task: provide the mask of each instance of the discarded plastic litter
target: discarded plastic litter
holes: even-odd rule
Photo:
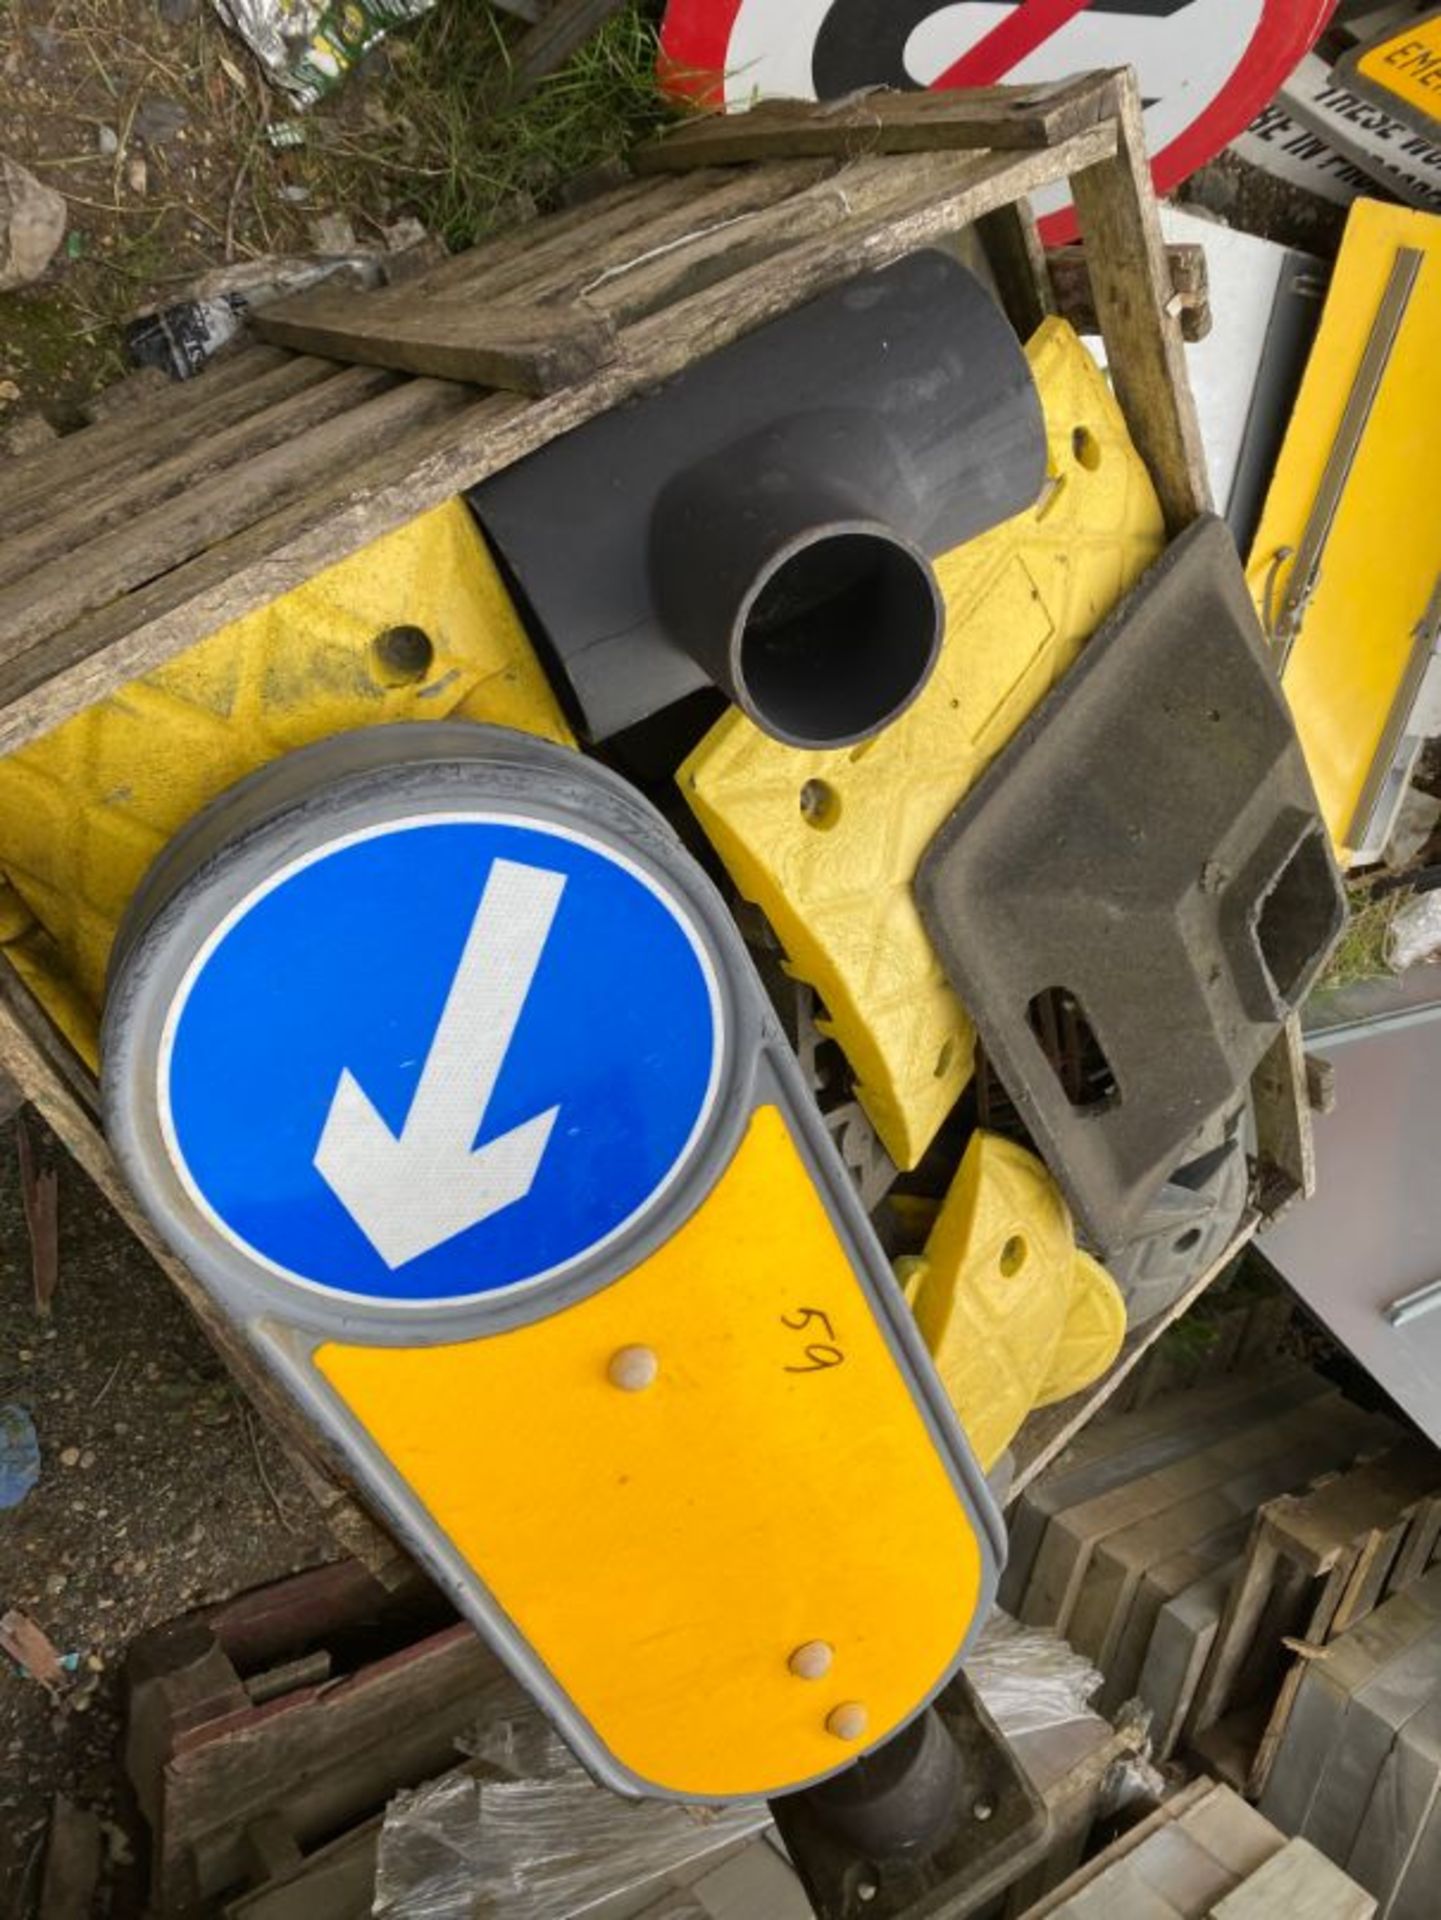
[[[249,46],[273,79],[302,106],[308,106],[336,88],[393,26],[415,20],[430,10],[433,0],[304,0],[212,0],[218,14]]]
[[[23,1407],[13,1403],[0,1404],[0,1508],[7,1509],[19,1506],[38,1481],[40,1476],[40,1454],[38,1438],[31,1417]]]

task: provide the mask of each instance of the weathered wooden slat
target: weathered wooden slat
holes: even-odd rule
[[[197,436],[180,452],[142,468],[125,485],[85,491],[85,498],[74,502],[68,493],[56,503],[59,510],[3,544],[0,551],[6,585],[18,584],[32,571],[55,556],[78,557],[89,543],[113,528],[132,525],[141,515],[243,462],[291,443],[298,435],[359,406],[395,384],[397,376],[378,368],[349,368],[241,420],[223,431]]]
[[[125,445],[127,425],[133,435],[135,418],[128,416],[94,424],[63,436],[0,466],[0,506],[8,510],[18,498],[26,497],[35,489],[60,485],[76,475],[92,473],[97,462]],[[277,349],[257,345],[223,355],[196,380],[173,383],[166,397],[166,417],[176,421],[204,411],[216,395],[232,392],[285,364],[285,356]]]
[[[508,87],[510,98],[524,96],[542,80],[562,66],[600,27],[618,11],[622,0],[550,0],[541,17],[521,39],[512,56]]]
[[[1269,1217],[1278,1218],[1295,1203],[1314,1194],[1316,1183],[1316,1156],[1303,1041],[1298,1015],[1288,1020],[1252,1076],[1252,1097],[1261,1172],[1261,1199]]]
[[[573,258],[653,217],[684,198],[674,179],[652,178],[629,180],[585,202],[558,212],[517,223],[437,264],[412,284],[413,289],[427,295],[442,294],[455,287],[483,283],[492,296],[524,282],[533,263],[550,261],[559,255]],[[730,177],[729,171],[717,170],[714,181]],[[705,192],[711,182],[695,181]],[[387,290],[378,290],[378,297],[385,298]]]
[[[498,393],[428,427],[395,437],[394,445],[334,462],[329,476],[255,523],[44,641],[0,663],[0,750],[9,750],[223,625],[269,601],[319,570],[544,445],[548,441],[843,279],[889,262],[958,230],[1011,197],[1094,161],[1113,149],[1114,129],[1101,124],[1050,152],[1018,156],[940,155],[916,191],[909,167],[898,200],[799,245],[781,268],[767,260],[623,331],[616,361],[575,387],[532,401]],[[1057,1450],[1072,1427],[1068,1422],[1056,1440]]]
[[[1044,85],[931,92],[872,91],[827,103],[764,101],[742,113],[705,115],[689,121],[632,152],[632,165],[640,172],[802,157],[856,158],[868,154],[905,154],[940,149],[1029,151],[1055,146],[1095,123],[1106,108],[1106,75],[1091,75]]]
[[[262,339],[298,352],[531,395],[548,394],[575,384],[615,356],[615,330],[600,316],[579,309],[509,308],[470,299],[455,304],[418,301],[372,313],[365,296],[317,290],[266,306],[252,317]]]
[[[1091,289],[1115,389],[1134,442],[1152,474],[1170,532],[1177,534],[1212,505],[1204,449],[1186,369],[1180,324],[1166,312],[1171,292],[1165,249],[1150,180],[1140,99],[1133,71],[1127,69],[1108,80],[1106,108],[1117,131],[1117,150],[1103,161],[1072,173],[1071,184],[1082,239],[1089,255]]]
[[[695,221],[671,240],[658,229],[641,233],[599,273],[569,284],[574,296],[611,316],[619,324],[629,325],[790,252],[801,243],[876,214],[894,205],[899,183],[894,161],[872,158],[837,169],[826,165],[814,184],[781,197],[775,177],[805,163],[747,169],[731,177],[737,186],[749,176],[772,181],[768,198],[741,207],[717,194],[704,222]],[[955,170],[952,156],[921,155],[907,171],[903,189],[911,195],[932,180],[943,190]]]
[[[1044,319],[1057,311],[1036,218],[1028,202],[1017,202],[998,208],[978,221],[978,230],[1002,303],[1019,337],[1024,341],[1039,327]]]
[[[1167,306],[1179,321],[1183,339],[1190,344],[1208,336],[1212,323],[1205,247],[1198,243],[1168,243],[1165,248],[1171,294]],[[1100,331],[1092,294],[1087,251],[1080,245],[1051,248],[1045,255],[1045,270],[1058,310],[1078,332],[1094,334]]]
[[[252,524],[335,472],[338,464],[361,459],[398,439],[409,428],[463,410],[471,399],[467,389],[447,383],[418,380],[404,383],[284,444],[206,482],[140,518],[102,535],[72,559],[50,564],[16,584],[0,587],[0,659],[31,651],[72,622]]]
[[[1243,1699],[1246,1673],[1254,1671],[1256,1653],[1270,1655],[1264,1623],[1271,1617],[1280,1632],[1296,1632],[1296,1623],[1283,1617],[1305,1602],[1299,1631],[1308,1644],[1320,1644],[1330,1637],[1336,1616],[1362,1557],[1357,1543],[1384,1532],[1437,1491],[1441,1462],[1434,1450],[1417,1443],[1397,1447],[1303,1495],[1285,1497],[1263,1506],[1257,1516],[1244,1571],[1232,1592],[1187,1728],[1192,1737],[1213,1727]],[[1295,1684],[1264,1715],[1260,1731],[1267,1766],[1280,1740]]]
[[[194,396],[191,406],[148,414],[144,421],[120,418],[84,432],[90,451],[81,466],[59,478],[44,473],[8,496],[0,507],[0,586],[11,578],[3,560],[5,541],[50,517],[60,506],[73,507],[107,497],[152,465],[283,400],[318,388],[342,370],[334,362],[291,356],[278,349],[265,349],[276,364],[236,388],[225,383],[201,396],[199,389],[210,376],[202,374],[186,393]]]

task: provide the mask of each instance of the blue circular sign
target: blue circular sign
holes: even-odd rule
[[[603,843],[552,825],[497,816],[430,815],[349,834],[272,876],[229,913],[192,962],[168,1015],[160,1055],[158,1099],[167,1149],[192,1198],[222,1234],[273,1273],[341,1297],[384,1305],[457,1304],[552,1278],[634,1225],[670,1186],[702,1132],[716,1097],[722,1047],[720,1002],[712,963],[683,910],[640,868]]]

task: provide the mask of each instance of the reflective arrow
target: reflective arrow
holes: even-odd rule
[[[561,874],[497,858],[493,863],[402,1130],[395,1136],[348,1068],[341,1072],[313,1163],[390,1269],[402,1266],[525,1197],[534,1182],[559,1110],[555,1106],[479,1147],[474,1147],[538,967],[566,881]]]

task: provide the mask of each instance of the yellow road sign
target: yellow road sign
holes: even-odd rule
[[[1441,7],[1349,52],[1338,64],[1335,74],[1349,86],[1415,126],[1419,133],[1441,140]]]

